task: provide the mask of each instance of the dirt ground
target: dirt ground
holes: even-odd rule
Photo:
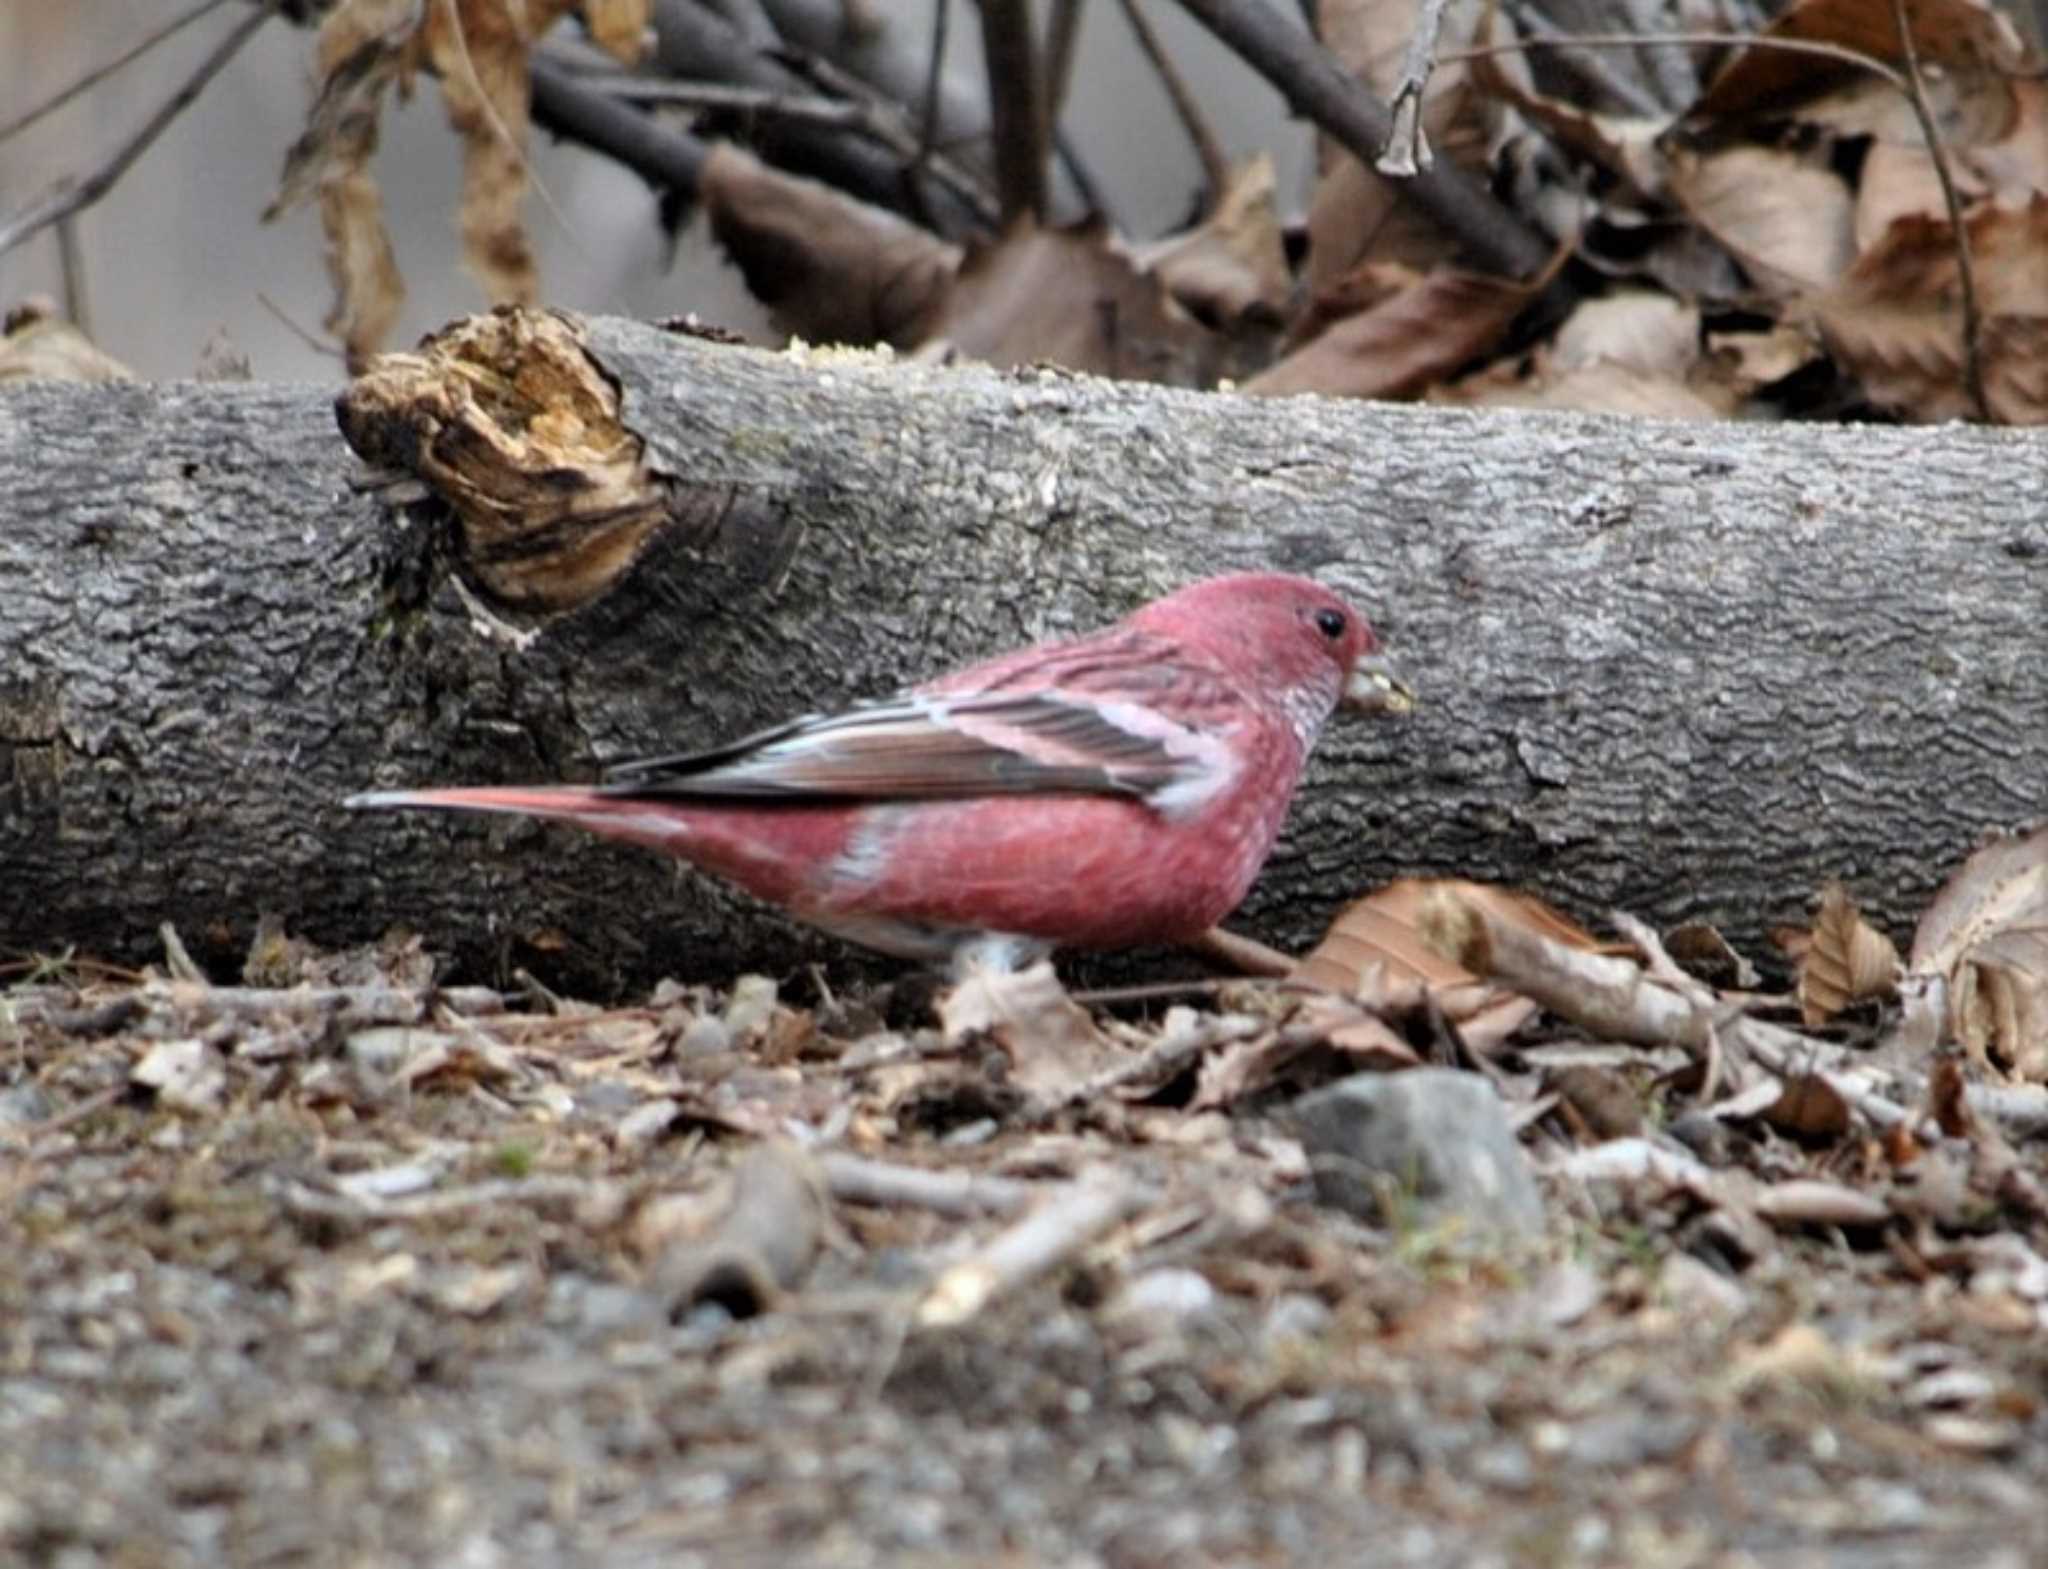
[[[1738,1118],[1698,1146],[1727,1189],[1572,1166],[1595,1143],[1582,1117],[1536,1107],[1522,1129],[1547,1200],[1543,1234],[1485,1242],[1452,1226],[1376,1228],[1318,1203],[1284,1103],[1348,1065],[1318,1054],[1208,1110],[1190,1074],[1217,1051],[1213,1014],[1125,1008],[1109,1035],[1159,1068],[1096,1095],[1034,1097],[999,1051],[813,994],[804,980],[727,995],[672,987],[627,1010],[426,988],[413,957],[292,973],[298,991],[75,973],[31,974],[0,996],[0,1561],[37,1565],[974,1564],[2022,1565],[2048,1563],[2048,1285],[2043,1218],[2008,1200],[1906,1204],[1854,1131],[1816,1143]],[[1630,1063],[1601,1069],[1660,1120],[1680,1110],[1676,1092]],[[1506,1054],[1504,1095],[1535,1082],[1535,1069]],[[1159,1040],[1188,1029],[1212,1032],[1169,1061]],[[1847,1206],[1840,1192],[1879,1194],[1882,1217]]]

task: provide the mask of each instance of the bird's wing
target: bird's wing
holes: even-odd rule
[[[1206,765],[1200,738],[1169,721],[1149,725],[1150,711],[1042,692],[1015,695],[917,696],[855,708],[836,715],[808,716],[712,750],[638,760],[610,769],[602,789],[606,795],[704,798],[911,800],[1045,793],[1149,796],[1183,782]]]

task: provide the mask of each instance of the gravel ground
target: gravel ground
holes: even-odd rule
[[[2040,1218],[1986,1203],[1967,1226],[1904,1213],[1872,1226],[1754,1215],[1660,1183],[1546,1178],[1543,1232],[1483,1245],[1452,1226],[1375,1228],[1320,1204],[1271,1093],[1201,1112],[1169,1083],[1024,1116],[1014,1086],[975,1053],[847,1011],[670,988],[640,1009],[504,1012],[486,994],[428,994],[388,954],[351,974],[323,970],[324,1003],[193,984],[44,978],[0,1000],[0,1561],[55,1565],[1007,1564],[1824,1565],[2048,1564],[2048,1278]],[[992,1274],[945,1316],[931,1308],[1029,1211],[1073,1221],[1036,1269]],[[1716,1161],[1769,1176],[1850,1170],[1855,1138],[1806,1149],[1758,1127]],[[937,1170],[985,1182],[971,1196],[875,1195],[874,1179]],[[1533,1118],[1524,1139],[1555,1156],[1572,1138]]]

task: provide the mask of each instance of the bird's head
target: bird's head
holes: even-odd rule
[[[1412,690],[1386,659],[1370,623],[1338,595],[1312,580],[1288,575],[1249,573],[1210,578],[1155,602],[1134,615],[1131,624],[1200,647],[1287,701],[1291,710],[1310,712],[1317,728],[1335,705],[1386,715],[1405,715],[1415,704]]]

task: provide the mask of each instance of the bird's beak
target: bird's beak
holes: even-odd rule
[[[1343,691],[1342,706],[1357,711],[1390,716],[1400,716],[1409,713],[1415,705],[1414,691],[1395,671],[1391,663],[1381,656],[1369,656],[1356,661]]]

